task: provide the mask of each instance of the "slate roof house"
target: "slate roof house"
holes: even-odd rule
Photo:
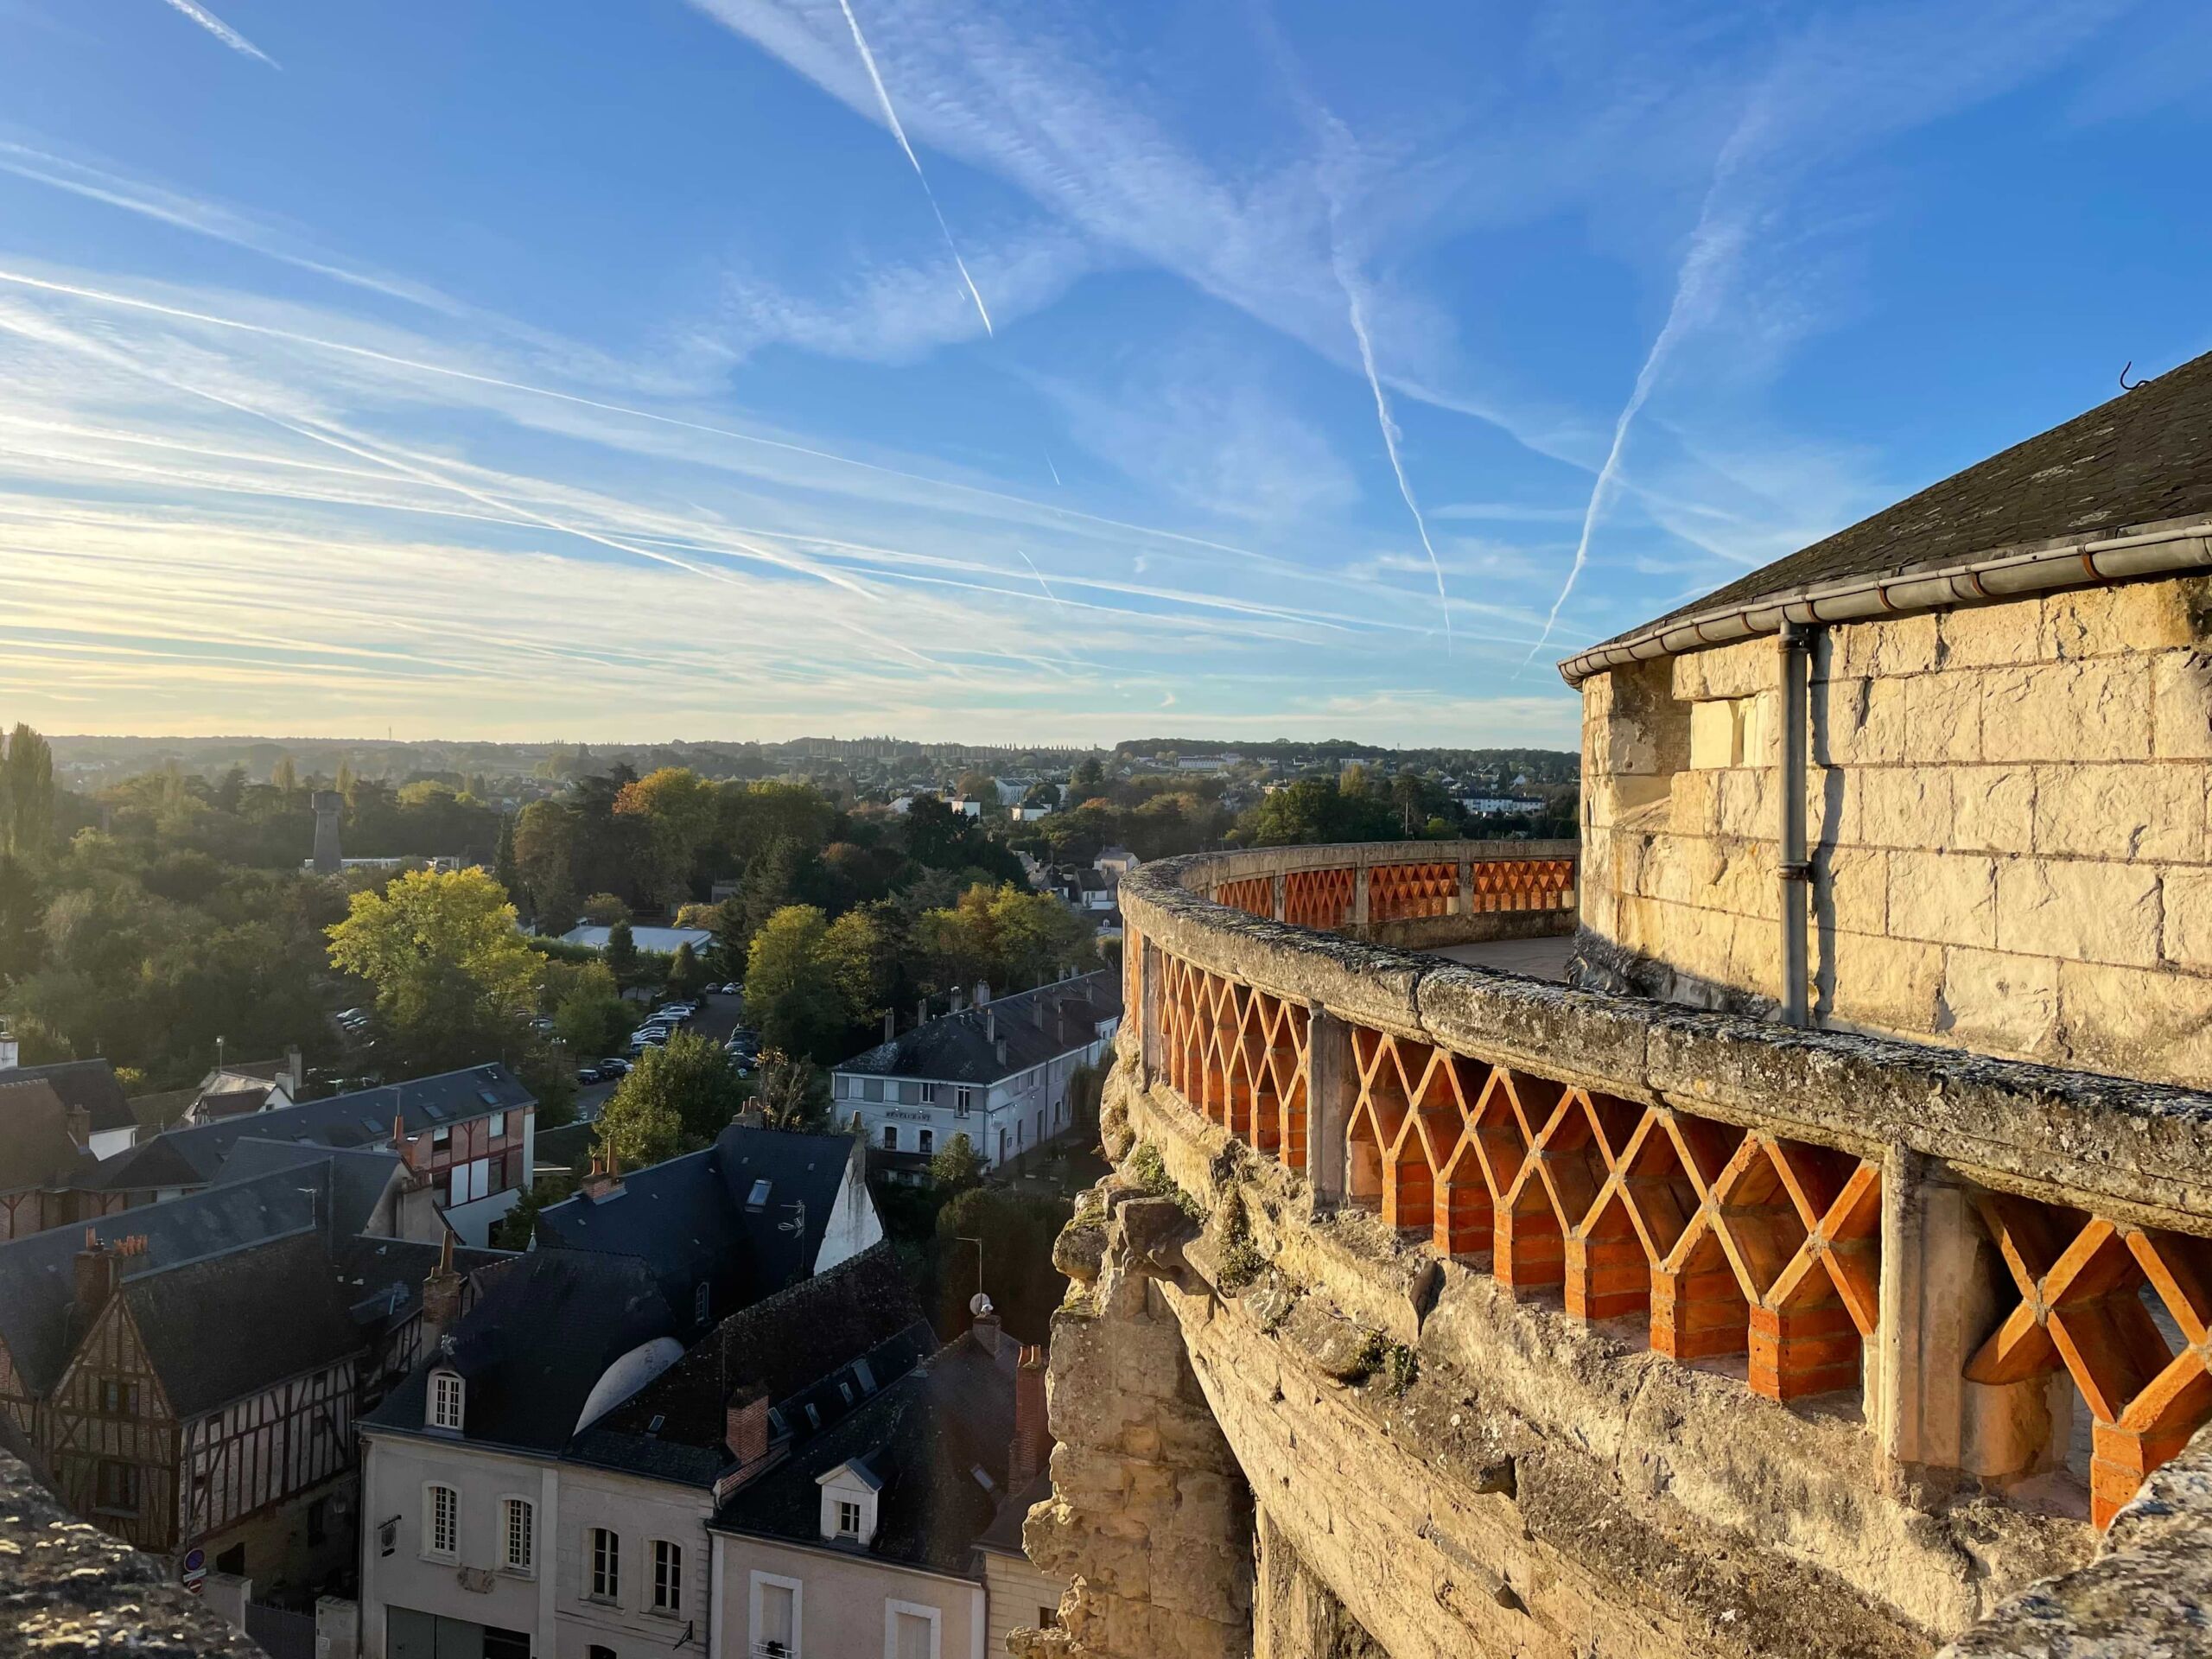
[[[304,1593],[344,1579],[353,1567],[353,1420],[414,1363],[425,1312],[423,1283],[439,1274],[439,1247],[378,1235],[396,1213],[407,1176],[397,1154],[258,1143],[240,1147],[237,1178],[79,1228],[54,1229],[0,1245],[0,1408],[73,1510],[133,1545],[175,1562],[194,1548],[219,1570],[252,1575],[264,1599]],[[448,1260],[442,1290],[447,1317],[468,1299],[464,1274],[493,1258],[469,1251]]]
[[[707,1148],[635,1172],[593,1174],[573,1197],[539,1212],[536,1234],[541,1244],[632,1255],[652,1264],[663,1294],[681,1319],[686,1337],[701,1333],[720,1317],[831,1268],[878,1243],[882,1226],[866,1186],[864,1154],[849,1135],[793,1134],[732,1123]]]
[[[445,1224],[464,1244],[482,1247],[494,1222],[513,1206],[530,1183],[535,1128],[535,1097],[502,1064],[492,1063],[266,1111],[238,1115],[167,1130],[102,1163],[75,1183],[79,1192],[101,1194],[110,1209],[146,1203],[207,1185],[219,1178],[233,1147],[245,1139],[275,1140],[336,1149],[382,1146],[397,1148],[413,1177],[429,1191]]]
[[[67,1187],[93,1163],[84,1109],[70,1108],[48,1080],[16,1081],[0,1071],[0,1240],[12,1239],[77,1219],[79,1202]]]
[[[987,985],[978,985],[974,1006],[929,1020],[836,1066],[832,1071],[833,1111],[862,1127],[880,1160],[917,1179],[931,1157],[959,1133],[966,1135],[988,1166],[1006,1165],[1072,1127],[1068,1078],[1081,1066],[1096,1064],[1107,1052],[1122,1014],[1119,976],[1103,969],[994,1000]]]

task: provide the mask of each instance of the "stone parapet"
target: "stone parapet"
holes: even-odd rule
[[[161,1565],[68,1513],[15,1457],[0,1451],[0,1655],[77,1656],[133,1655],[161,1659],[226,1656],[252,1659],[263,1651],[200,1599],[165,1576]]]

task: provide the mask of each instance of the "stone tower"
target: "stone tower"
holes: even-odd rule
[[[340,839],[340,818],[345,798],[334,791],[317,791],[311,798],[316,821],[312,865],[318,874],[336,874],[343,868]]]

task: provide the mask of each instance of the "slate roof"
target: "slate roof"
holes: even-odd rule
[[[710,1147],[623,1175],[620,1193],[595,1199],[580,1193],[539,1212],[537,1238],[567,1249],[626,1254],[652,1264],[670,1305],[688,1315],[695,1285],[711,1284],[713,1308],[744,1306],[804,1278],[811,1272],[854,1151],[854,1141],[842,1135],[803,1135],[731,1124]],[[757,1185],[769,1183],[764,1205],[756,1209],[751,1201]],[[785,1230],[803,1214],[804,1230]]]
[[[242,1137],[303,1141],[343,1149],[388,1144],[396,1116],[411,1135],[503,1109],[517,1109],[535,1104],[534,1096],[499,1063],[492,1063],[259,1113],[171,1129],[99,1164],[79,1185],[91,1191],[129,1191],[202,1183],[214,1179],[230,1149]]]
[[[145,1255],[125,1259],[125,1281],[319,1226],[327,1212],[329,1175],[327,1164],[303,1170],[296,1167],[110,1216],[91,1224],[54,1229],[0,1245],[0,1336],[29,1389],[42,1395],[57,1382],[83,1330],[74,1311],[74,1260],[88,1231],[105,1244],[137,1234],[149,1241]]]
[[[842,1421],[795,1448],[786,1459],[730,1495],[711,1523],[716,1529],[757,1534],[969,1578],[980,1578],[975,1545],[996,1518],[1003,1497],[1013,1427],[1017,1345],[1003,1339],[995,1357],[965,1335],[887,1386]],[[879,1481],[877,1534],[867,1547],[830,1543],[821,1537],[819,1476],[856,1460]],[[988,1488],[974,1477],[979,1467],[990,1478]]]
[[[362,1421],[373,1427],[422,1433],[429,1372],[448,1363],[467,1379],[466,1433],[467,1440],[547,1452],[557,1452],[569,1441],[587,1400],[610,1363],[637,1347],[673,1333],[677,1324],[651,1268],[632,1256],[542,1248],[493,1267],[479,1276],[477,1300],[453,1330],[451,1353],[427,1361]]]
[[[1120,977],[1110,970],[1100,971],[996,999],[987,1007],[938,1016],[837,1065],[835,1071],[987,1085],[1028,1070],[1096,1040],[1096,1023],[1121,1014]],[[995,1041],[1006,1043],[1006,1059],[999,1059]],[[1064,1011],[1064,1027],[1053,1011],[1056,1004]],[[1045,1011],[1041,1027],[1035,1015],[1039,1007]]]
[[[1928,487],[1886,509],[1604,644],[1609,645],[1698,613],[1730,607],[1850,578],[1882,576],[1916,568],[1959,563],[1976,555],[2034,542],[2104,534],[2212,510],[2212,353],[2209,353]]]
[[[63,1182],[91,1165],[91,1154],[72,1139],[68,1131],[68,1109],[49,1079],[15,1081],[11,1073],[0,1071],[0,1192],[13,1192]]]
[[[677,1363],[579,1437],[572,1452],[583,1460],[696,1484],[708,1484],[731,1461],[724,1446],[728,1402],[734,1394],[761,1389],[794,1433],[812,1433],[815,1423],[832,1423],[937,1346],[913,1289],[887,1245],[880,1245],[724,1319]]]
[[[327,1169],[327,1225],[336,1236],[361,1233],[403,1164],[397,1151],[383,1147],[344,1150],[249,1137],[237,1141],[217,1172],[219,1184],[253,1179],[275,1170],[296,1171],[312,1165]]]
[[[82,1107],[89,1112],[91,1131],[98,1133],[136,1128],[137,1120],[110,1062],[104,1058],[13,1068],[0,1075],[9,1084],[43,1081],[50,1084],[67,1108]]]
[[[168,1270],[149,1272],[126,1279],[121,1291],[171,1408],[181,1416],[202,1413],[288,1378],[326,1367],[366,1350],[370,1338],[353,1317],[335,1275],[324,1235],[318,1230],[257,1244]]]
[[[976,1548],[988,1553],[1027,1560],[1022,1538],[1023,1526],[1029,1510],[1052,1496],[1052,1485],[1049,1471],[1040,1471],[1023,1491],[1003,1502],[989,1528],[976,1541]]]

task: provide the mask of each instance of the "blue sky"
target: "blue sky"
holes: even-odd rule
[[[632,739],[852,734],[1075,741],[1166,732],[1572,746],[1577,711],[1551,664],[2111,395],[2123,360],[2155,373],[2206,349],[2212,8],[2160,0],[1890,0],[1890,3],[1019,4],[966,0],[569,0],[457,7],[441,0],[0,0],[0,716],[54,730]]]

